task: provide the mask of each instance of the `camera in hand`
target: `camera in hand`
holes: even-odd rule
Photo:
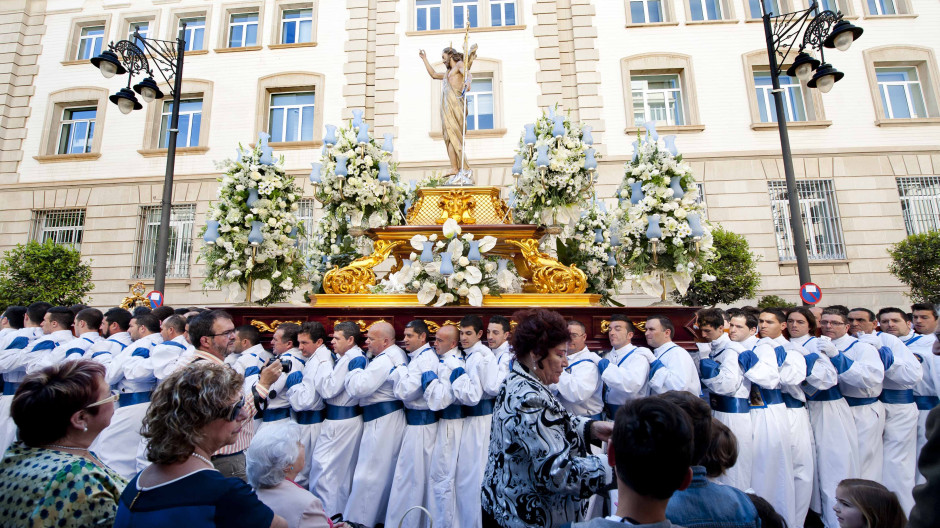
[[[290,373],[292,368],[292,361],[288,358],[283,358],[280,356],[276,356],[271,358],[265,366],[266,367],[272,364],[276,361],[280,361],[282,368],[282,372],[286,373]]]

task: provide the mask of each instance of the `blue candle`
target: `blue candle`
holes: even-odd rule
[[[505,259],[499,259],[497,262],[497,271],[500,272],[507,271],[508,261]]]
[[[586,124],[582,129],[582,142],[588,145],[593,145],[592,127]]]
[[[514,163],[512,167],[512,175],[522,175],[522,155],[514,155]]]
[[[311,164],[312,166],[312,170],[309,177],[311,183],[318,184],[322,182],[321,174],[322,168],[322,163],[315,162]]]
[[[525,131],[524,142],[527,146],[532,146],[536,143],[537,139],[535,131],[535,124],[524,124]]]
[[[423,248],[422,252],[420,256],[420,261],[424,263],[428,263],[433,261],[433,254],[432,250],[434,242],[430,241],[423,241]]]
[[[451,276],[454,272],[451,253],[445,250],[441,255],[442,259],[440,269],[440,273],[445,276]]]
[[[205,243],[210,244],[214,244],[220,236],[219,231],[220,222],[216,220],[208,220],[207,223],[207,227],[203,238]]]
[[[348,156],[342,155],[336,155],[336,164],[335,175],[344,177],[348,176],[347,161]]]
[[[681,176],[672,176],[670,183],[670,187],[673,191],[673,198],[680,199],[684,196],[685,193],[681,186]]]
[[[678,150],[675,143],[677,136],[675,135],[668,135],[664,137],[666,149],[674,156],[678,156]]]
[[[352,109],[353,117],[353,126],[358,128],[363,122],[363,115],[364,111],[360,109]]]
[[[337,139],[336,134],[337,127],[335,125],[331,125],[327,124],[326,127],[326,134],[323,140],[325,145],[333,146],[337,143]]]
[[[560,116],[555,116],[553,126],[552,132],[553,136],[557,138],[565,136],[566,132],[564,121],[564,116],[558,115]]]
[[[700,238],[704,236],[704,230],[701,221],[700,215],[697,213],[690,213],[687,218],[687,221],[690,227],[692,236],[695,238]]]
[[[656,130],[656,121],[648,121],[643,125],[647,132],[647,136],[654,141],[658,141],[659,136]]]
[[[639,155],[639,140],[632,142],[633,150],[634,148],[633,154],[632,161],[636,161]]]
[[[648,217],[648,227],[646,233],[647,238],[651,240],[656,239],[662,239],[662,232],[659,223],[660,215],[655,214]]]
[[[604,243],[603,230],[599,228],[595,228],[597,229],[594,229],[595,237],[594,241],[596,244],[600,244]]]
[[[357,141],[360,144],[367,144],[370,140],[368,132],[370,126],[366,123],[361,123],[358,130]]]
[[[263,147],[262,150],[262,154],[259,159],[259,163],[263,165],[274,165],[275,162],[273,158],[273,149],[270,147]]]
[[[630,199],[632,204],[636,204],[643,200],[645,197],[642,187],[642,182],[638,181],[630,184],[631,190]]]
[[[539,168],[543,168],[549,166],[548,149],[548,145],[542,145],[537,147],[537,158],[536,163]]]
[[[615,258],[613,249],[611,249],[608,254],[607,266],[611,267],[615,267],[617,264],[617,262]]]
[[[391,153],[394,149],[393,142],[393,134],[389,133],[383,135],[384,141],[382,148],[383,151]]]
[[[260,245],[263,241],[263,236],[261,230],[262,226],[262,222],[258,221],[253,221],[251,231],[249,235],[248,240],[252,245]]]
[[[259,200],[259,193],[257,188],[251,188],[249,191],[249,195],[246,202],[249,208],[253,208]]]
[[[383,161],[379,163],[379,168],[378,181],[385,183],[390,182],[390,176],[388,163]]]
[[[589,171],[595,171],[598,165],[595,156],[595,152],[593,148],[591,148],[586,151],[586,156],[584,164],[584,168]]]
[[[475,240],[470,240],[470,248],[468,254],[468,259],[473,262],[477,262],[483,259],[479,249],[479,241]]]

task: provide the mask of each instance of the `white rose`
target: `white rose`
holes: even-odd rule
[[[458,260],[458,264],[461,266],[465,267],[469,265],[470,263],[469,259],[465,256],[461,256]]]
[[[457,294],[462,297],[466,297],[469,293],[469,288],[466,286],[462,286],[457,290]]]

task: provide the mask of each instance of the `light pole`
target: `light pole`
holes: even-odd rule
[[[783,49],[781,62],[786,64],[786,59],[797,39],[802,35],[802,41],[798,53],[786,74],[805,82],[809,88],[817,88],[823,93],[829,92],[834,84],[845,75],[824,61],[824,48],[836,48],[844,52],[864,31],[844,20],[842,14],[826,10],[819,13],[817,1],[806,10],[774,16],[768,12],[765,1],[761,0],[763,24],[767,47],[774,99],[784,167],[791,228],[800,284],[811,282],[810,272],[798,192],[793,168],[783,96],[779,81],[781,71],[777,61],[778,54]],[[820,60],[816,60],[805,51],[807,47],[818,50]]]
[[[146,103],[164,98],[154,79],[146,54],[156,63],[156,68],[167,84],[173,86],[172,95],[173,99],[167,148],[167,158],[163,193],[161,203],[161,219],[159,228],[154,275],[154,289],[165,293],[166,266],[169,247],[169,231],[179,115],[181,84],[185,45],[185,24],[182,24],[179,38],[172,42],[142,37],[136,27],[133,37],[134,41],[124,40],[109,44],[109,49],[89,61],[107,78],[129,72],[127,86],[108,98],[125,114],[143,108],[134,95],[136,91]],[[133,76],[142,72],[148,76],[131,89]],[[145,49],[141,49],[135,42],[142,43]]]

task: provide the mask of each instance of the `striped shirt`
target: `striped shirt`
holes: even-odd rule
[[[246,450],[249,446],[254,434],[254,424],[252,419],[256,413],[256,409],[254,405],[250,387],[245,390],[245,410],[249,417],[244,421],[241,429],[238,434],[234,443],[223,447],[213,454],[213,456],[237,454]],[[206,351],[195,350],[192,361],[206,360],[221,365],[225,365],[224,361]],[[263,397],[267,397],[262,387],[256,387],[259,393]]]

